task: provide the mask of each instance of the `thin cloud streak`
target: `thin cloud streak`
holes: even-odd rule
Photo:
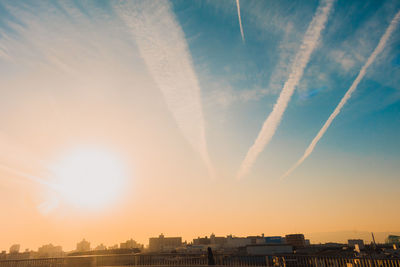
[[[0,163],[0,170],[2,170],[17,176],[21,177],[39,184],[44,185],[50,188],[54,189],[54,187],[43,179],[33,175],[28,174],[24,172],[10,167],[6,165]]]
[[[214,177],[214,172],[208,152],[205,135],[205,125],[202,108],[201,99],[201,92],[198,79],[195,73],[190,53],[185,38],[184,33],[175,18],[171,10],[169,3],[164,1],[156,2],[148,2],[137,1],[133,2],[123,2],[114,7],[131,32],[138,46],[140,53],[146,64],[150,74],[161,91],[167,105],[183,135],[191,145],[201,156],[208,169],[210,176]]]
[[[243,29],[241,17],[240,4],[239,0],[236,0],[237,11],[238,13],[238,19],[240,28],[241,36],[244,43],[245,41],[244,33]]]
[[[11,63],[17,65],[19,69],[26,68],[42,69],[65,73],[79,79],[87,80],[85,74],[86,68],[85,64],[93,66],[93,59],[100,63],[99,70],[118,67],[114,61],[114,56],[123,56],[131,52],[136,52],[129,36],[125,41],[126,27],[129,21],[140,24],[138,31],[132,31],[135,35],[135,39],[140,46],[139,50],[152,76],[164,95],[165,101],[183,135],[188,142],[201,156],[210,173],[214,175],[212,165],[208,155],[205,136],[205,126],[201,103],[200,88],[185,39],[184,34],[171,11],[168,2],[149,3],[129,1],[116,4],[117,14],[125,13],[127,17],[121,16],[116,18],[103,14],[96,20],[91,19],[81,12],[77,6],[61,1],[50,5],[42,4],[43,11],[38,14],[36,5],[21,8],[17,5],[5,5],[7,11],[15,17],[20,18],[21,23],[6,21],[8,27],[18,34],[9,35],[0,28],[0,63],[6,65]],[[120,41],[107,37],[116,30],[124,33]],[[124,8],[133,9],[131,13],[125,12]],[[76,30],[75,25],[82,25],[80,31]],[[94,31],[100,27],[103,31]],[[147,3],[151,6],[145,9]],[[98,22],[105,23],[99,26]],[[61,121],[60,125],[65,126]],[[136,16],[131,18],[131,14]]]
[[[23,178],[27,181],[33,182],[47,187],[55,190],[55,187],[44,179],[40,177],[28,173],[33,171],[36,172],[41,169],[40,173],[44,171],[50,174],[50,169],[46,168],[46,163],[37,157],[39,156],[33,154],[22,145],[7,136],[7,135],[0,131],[0,171],[4,172]],[[20,166],[17,168],[13,166]]]
[[[238,172],[237,178],[240,179],[246,175],[258,156],[270,141],[275,133],[290,99],[303,74],[304,70],[310,59],[311,54],[317,46],[321,33],[324,28],[333,5],[334,0],[322,0],[304,36],[301,47],[296,56],[291,67],[291,72],[288,79],[285,83],[279,97],[270,114],[264,123],[260,132],[254,143],[249,150]]]
[[[8,59],[9,57],[6,49],[0,44],[0,58]]]
[[[400,18],[400,10],[392,20],[390,24],[381,38],[377,46],[372,53],[364,65],[361,69],[358,75],[352,84],[333,112],[315,137],[305,151],[302,157],[280,178],[282,179],[290,175],[297,167],[301,165],[306,158],[312,153],[316,145],[323,136],[335,118],[340,112],[343,107],[350,98],[352,94],[356,89],[358,85],[365,75],[368,67],[374,62],[379,53],[381,53],[385,46],[392,33],[396,28],[399,22]]]

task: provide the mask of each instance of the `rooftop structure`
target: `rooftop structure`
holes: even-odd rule
[[[305,239],[303,234],[290,234],[285,236],[286,243],[291,245],[297,248],[300,248],[305,246]]]

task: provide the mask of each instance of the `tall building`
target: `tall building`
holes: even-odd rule
[[[90,242],[89,242],[84,239],[81,242],[77,243],[76,247],[76,251],[79,252],[83,252],[90,251]]]
[[[160,237],[155,237],[149,238],[149,251],[153,252],[160,251],[168,252],[172,251],[181,246],[182,246],[182,238],[180,237],[166,237],[162,234],[158,236]]]
[[[304,247],[305,245],[305,238],[303,234],[290,234],[285,236],[286,243],[291,245],[295,247]]]

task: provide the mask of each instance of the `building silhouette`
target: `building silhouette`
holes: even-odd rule
[[[305,243],[305,238],[303,234],[288,234],[290,235],[286,235],[285,238],[286,243],[291,245],[297,248],[305,247],[306,241]]]
[[[96,249],[94,250],[99,251],[105,250],[108,248],[102,243],[100,244],[94,248]]]
[[[62,246],[55,246],[51,244],[46,244],[48,245],[44,245],[38,248],[38,254],[37,252],[38,257],[44,258],[49,257],[59,257],[63,256]]]
[[[135,241],[136,240],[131,239],[129,240],[125,241],[127,242],[120,243],[120,249],[135,249],[133,248],[142,249],[143,247],[144,246],[140,244]]]
[[[81,242],[77,243],[76,247],[76,251],[79,252],[91,251],[90,250],[90,242],[89,242],[84,239]]]
[[[12,254],[19,253],[20,248],[20,244],[15,244],[11,246],[9,250],[9,253]]]
[[[182,237],[166,237],[162,234],[160,234],[159,237],[155,237],[149,238],[149,251],[154,252],[169,252],[173,251],[177,248],[182,246]]]

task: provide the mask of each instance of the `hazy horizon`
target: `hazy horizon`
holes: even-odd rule
[[[338,243],[347,244],[348,239],[362,239],[366,244],[370,244],[372,241],[372,237],[371,232],[363,231],[338,231],[336,232],[304,233],[306,239],[310,240],[311,244]],[[169,235],[166,233],[159,233],[142,240],[135,239],[134,236],[126,237],[109,244],[101,241],[94,243],[89,239],[84,236],[75,242],[69,244],[55,243],[50,241],[33,247],[26,246],[23,242],[19,243],[18,242],[10,244],[8,247],[0,248],[0,251],[4,250],[8,252],[9,247],[12,245],[17,244],[21,245],[21,251],[25,251],[27,249],[35,251],[43,245],[50,244],[62,246],[63,251],[68,252],[76,249],[76,244],[84,239],[89,242],[92,249],[101,244],[105,245],[106,247],[110,247],[114,245],[118,245],[128,240],[132,239],[145,246],[145,249],[148,245],[149,241],[148,239],[152,237],[157,237],[162,234],[166,237],[174,237],[180,235]],[[263,233],[236,234],[221,234],[211,233],[189,237],[182,237],[183,242],[191,243],[195,238],[207,236],[209,238],[211,234],[215,234],[217,236],[221,236],[225,237],[229,235],[236,237],[259,236],[262,234],[266,237],[269,236],[284,236],[287,234],[298,234],[301,232],[295,233],[277,233],[273,234]],[[400,235],[400,232],[374,232],[375,242],[383,244],[388,235]]]

